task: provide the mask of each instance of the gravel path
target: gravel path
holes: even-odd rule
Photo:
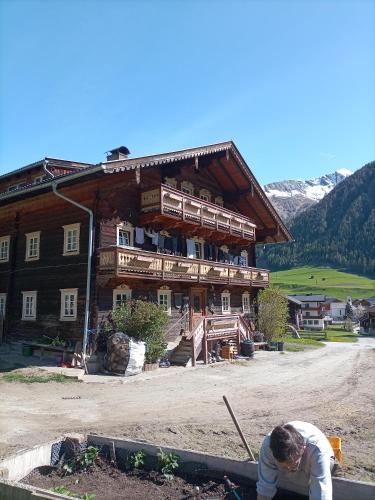
[[[257,352],[254,360],[185,368],[162,369],[126,380],[92,376],[92,383],[57,384],[27,384],[0,382],[0,455],[4,456],[14,451],[56,438],[65,432],[87,432],[144,439],[157,444],[183,447],[235,457],[246,455],[222,400],[222,395],[226,394],[252,447],[258,451],[263,436],[280,422],[297,419],[312,422],[328,434],[336,434],[342,437],[346,477],[375,481],[375,396],[374,383],[375,339],[361,338],[358,343],[327,343],[326,347],[294,353]],[[79,395],[79,399],[64,399]]]

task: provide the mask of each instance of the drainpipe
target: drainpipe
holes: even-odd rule
[[[89,214],[89,229],[88,248],[87,271],[86,288],[85,311],[84,323],[83,346],[83,354],[84,366],[87,352],[88,335],[89,325],[90,300],[91,284],[91,273],[93,249],[93,212],[88,208],[71,199],[57,191],[57,185],[65,181],[65,179],[58,179],[53,181],[52,182],[52,189],[54,194],[64,200],[85,211]],[[54,179],[55,175],[47,168],[48,160],[45,159],[43,163],[43,168],[47,175]]]

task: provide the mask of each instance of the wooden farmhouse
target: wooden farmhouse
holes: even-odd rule
[[[223,143],[132,159],[127,148],[121,147],[109,152],[106,163],[92,164],[47,158],[0,176],[0,312],[3,316],[4,332],[8,340],[37,339],[42,335],[57,336],[70,341],[84,340],[84,353],[88,335],[110,311],[125,300],[139,298],[158,303],[164,307],[169,319],[166,334],[168,339],[176,338],[184,330],[181,353],[191,349],[193,364],[201,351],[207,361],[207,345],[215,339],[246,337],[248,324],[243,317],[252,313],[252,303],[259,290],[268,286],[269,272],[256,267],[255,244],[260,243],[289,241],[292,237],[269,201],[233,142]]]

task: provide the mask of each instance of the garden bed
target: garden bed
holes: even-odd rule
[[[30,473],[22,482],[31,485],[48,490],[56,487],[63,494],[63,486],[68,491],[86,500],[121,500],[125,499],[130,500],[151,498],[155,499],[207,499],[211,498],[220,499],[232,499],[236,498],[233,494],[226,491],[222,474],[216,474],[212,471],[203,470],[192,473],[178,473],[168,480],[161,472],[134,469],[127,471],[122,470],[112,464],[106,458],[101,459],[86,472],[78,472],[62,477],[55,468],[47,466],[39,467]],[[256,494],[255,485],[247,485],[239,484],[235,490],[242,500],[256,500]],[[280,493],[274,498],[279,500],[286,499],[301,499],[306,498],[295,494],[284,495]]]

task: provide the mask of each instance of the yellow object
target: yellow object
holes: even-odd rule
[[[341,438],[337,436],[326,436],[331,445],[334,452],[335,457],[342,466],[343,460],[343,456],[341,446]]]

